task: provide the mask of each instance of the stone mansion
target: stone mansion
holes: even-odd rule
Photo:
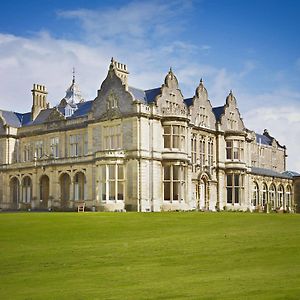
[[[75,210],[80,203],[85,203],[86,208],[95,211],[123,211],[214,210],[274,210],[291,212],[295,210],[293,173],[286,171],[286,147],[282,145],[266,130],[260,135],[246,128],[240,114],[234,94],[230,92],[223,107],[212,107],[202,79],[192,98],[184,98],[179,87],[177,78],[170,68],[161,87],[145,90],[135,88],[128,85],[128,71],[126,66],[112,59],[106,79],[102,83],[94,100],[84,101],[74,78],[64,97],[57,106],[51,108],[47,100],[47,91],[45,86],[34,83],[32,91],[32,107],[30,112],[22,113],[0,110],[0,206],[2,210],[20,209],[29,210]]]

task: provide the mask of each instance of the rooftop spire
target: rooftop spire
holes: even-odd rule
[[[72,82],[74,85],[75,81],[75,69],[73,66],[72,72],[73,76]]]

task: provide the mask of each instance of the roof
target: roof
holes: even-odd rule
[[[16,113],[11,111],[0,110],[0,114],[4,120],[7,125],[14,127],[19,127],[21,126],[21,122]]]
[[[90,112],[92,107],[93,101],[91,100],[92,101],[80,102],[82,103],[77,103],[77,109],[70,118],[72,118],[81,117],[86,115]]]
[[[193,98],[186,98],[188,99],[184,99],[185,104],[189,107],[190,106],[193,104]]]
[[[54,109],[52,108],[48,108],[50,109],[41,110],[37,117],[34,120],[31,124],[34,125],[36,125],[44,123],[48,118],[51,113]]]
[[[260,134],[257,134],[256,132],[256,141],[257,143],[267,145],[271,145],[272,143],[272,139],[271,139],[268,137],[264,135]]]
[[[31,122],[32,113],[30,112],[26,112],[28,113],[15,113],[19,119],[22,126],[27,124]]]
[[[155,88],[147,90],[144,91],[146,96],[146,100],[148,104],[149,103],[154,102],[155,98],[160,94],[161,94],[161,88],[159,87],[160,88]]]
[[[300,176],[300,174],[298,172],[292,171],[286,171],[282,173],[285,174],[289,176],[295,177],[296,176]]]
[[[254,174],[267,176],[274,177],[284,178],[288,179],[292,179],[293,176],[290,175],[286,172],[280,173],[269,169],[254,167],[251,168],[251,173]]]
[[[224,112],[224,106],[220,106],[218,107],[214,107],[212,108],[213,112],[215,115],[217,121],[220,121],[221,117],[221,116]]]

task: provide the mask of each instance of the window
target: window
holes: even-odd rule
[[[207,127],[208,125],[208,116],[207,116],[205,107],[199,107],[200,112],[199,115],[199,126]]]
[[[199,150],[200,166],[202,166],[202,168],[205,164],[205,138],[204,136],[200,136],[199,146]]]
[[[272,207],[275,208],[276,208],[276,192],[275,185],[273,184],[271,184],[269,191],[269,199]]]
[[[243,158],[243,141],[237,140],[230,140],[226,141],[226,158],[232,160],[242,160]]]
[[[229,115],[228,120],[227,118],[228,124],[228,128],[232,130],[236,130],[237,128],[237,120],[236,122],[234,112],[230,112]]]
[[[38,141],[36,142],[35,143],[35,158],[38,159],[42,157],[43,155],[43,141]]]
[[[104,144],[104,149],[106,150],[110,150],[119,149],[122,147],[121,136],[121,126],[119,123],[118,125],[112,126],[106,126],[103,128]]]
[[[85,200],[86,196],[86,178],[84,174],[85,173],[79,172],[75,174],[74,179],[74,200]]]
[[[25,203],[30,203],[31,199],[32,189],[32,182],[30,177],[27,176],[23,178],[22,183],[22,201]]]
[[[242,198],[243,184],[243,175],[239,174],[228,174],[227,177],[227,203],[233,204],[237,204],[241,203]]]
[[[110,201],[124,200],[124,193],[125,185],[124,166],[119,164],[110,164],[108,165],[102,165],[100,168],[100,174],[101,188],[100,186],[101,192],[101,200],[103,201],[107,201],[112,200]]]
[[[50,154],[54,157],[56,158],[59,157],[59,138],[57,137],[53,137],[55,138],[51,138],[50,143]]]
[[[88,135],[86,132],[84,135],[84,155],[87,155],[88,153]]]
[[[252,201],[252,205],[254,206],[258,206],[259,204],[259,191],[258,184],[255,182],[253,182],[253,186]]]
[[[164,148],[173,148],[183,150],[185,150],[185,143],[186,129],[184,126],[178,125],[165,125],[164,128]]]
[[[183,201],[185,197],[184,198],[185,190],[185,170],[184,166],[178,165],[165,165],[164,168],[163,187],[164,185],[164,200],[167,201],[176,201],[180,200]]]
[[[195,171],[195,167],[197,156],[197,142],[196,135],[193,135],[191,141],[191,158],[193,171]]]
[[[285,197],[286,201],[286,208],[291,208],[292,205],[291,200],[292,200],[291,197],[291,193],[292,195],[291,191],[291,187],[289,186],[287,186],[286,191]]]
[[[280,185],[278,189],[278,195],[277,199],[278,203],[277,202],[277,207],[283,207],[284,197],[284,190],[282,185]]]
[[[209,138],[208,143],[208,164],[209,166],[213,166],[213,139],[211,138]]]
[[[267,203],[268,199],[268,189],[266,184],[264,183],[263,182],[262,195],[262,204],[263,206]]]
[[[23,153],[23,161],[25,162],[30,160],[31,158],[31,147],[29,143],[28,144],[24,144]]]
[[[81,135],[71,135],[70,138],[70,156],[73,157],[80,156],[81,154]]]

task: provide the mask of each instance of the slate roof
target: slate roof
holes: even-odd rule
[[[257,143],[267,145],[271,145],[272,143],[272,139],[271,139],[268,137],[264,135],[260,134],[257,134],[256,132],[256,141]]]
[[[154,102],[154,101],[157,95],[158,96],[161,92],[161,88],[159,87],[160,88],[155,88],[147,90],[145,90],[145,92],[147,103],[149,103]]]
[[[186,98],[188,99],[184,99],[185,104],[189,107],[190,106],[193,104],[193,98]]]
[[[251,173],[254,174],[267,176],[274,177],[284,178],[288,179],[292,179],[293,176],[290,175],[285,172],[281,173],[268,169],[255,167],[252,167],[251,169]]]
[[[283,173],[283,174],[294,177],[296,176],[300,176],[300,174],[298,172],[292,171],[286,171],[284,172]]]
[[[93,102],[91,99],[91,101],[81,102],[82,103],[77,103],[77,109],[70,118],[72,118],[81,117],[86,115],[91,111]]]
[[[31,122],[31,112],[26,112],[28,113],[15,113],[19,119],[22,126],[23,126]]]
[[[215,115],[217,121],[220,121],[221,117],[221,116],[224,112],[224,106],[220,106],[218,107],[214,107],[212,108],[213,112]]]
[[[7,124],[10,126],[15,127],[19,127],[21,126],[21,122],[16,113],[11,111],[0,110],[0,114],[6,123]]]
[[[48,108],[50,109],[41,110],[41,111],[38,115],[33,122],[30,123],[33,125],[37,125],[42,124],[46,121],[53,110],[53,108]]]

